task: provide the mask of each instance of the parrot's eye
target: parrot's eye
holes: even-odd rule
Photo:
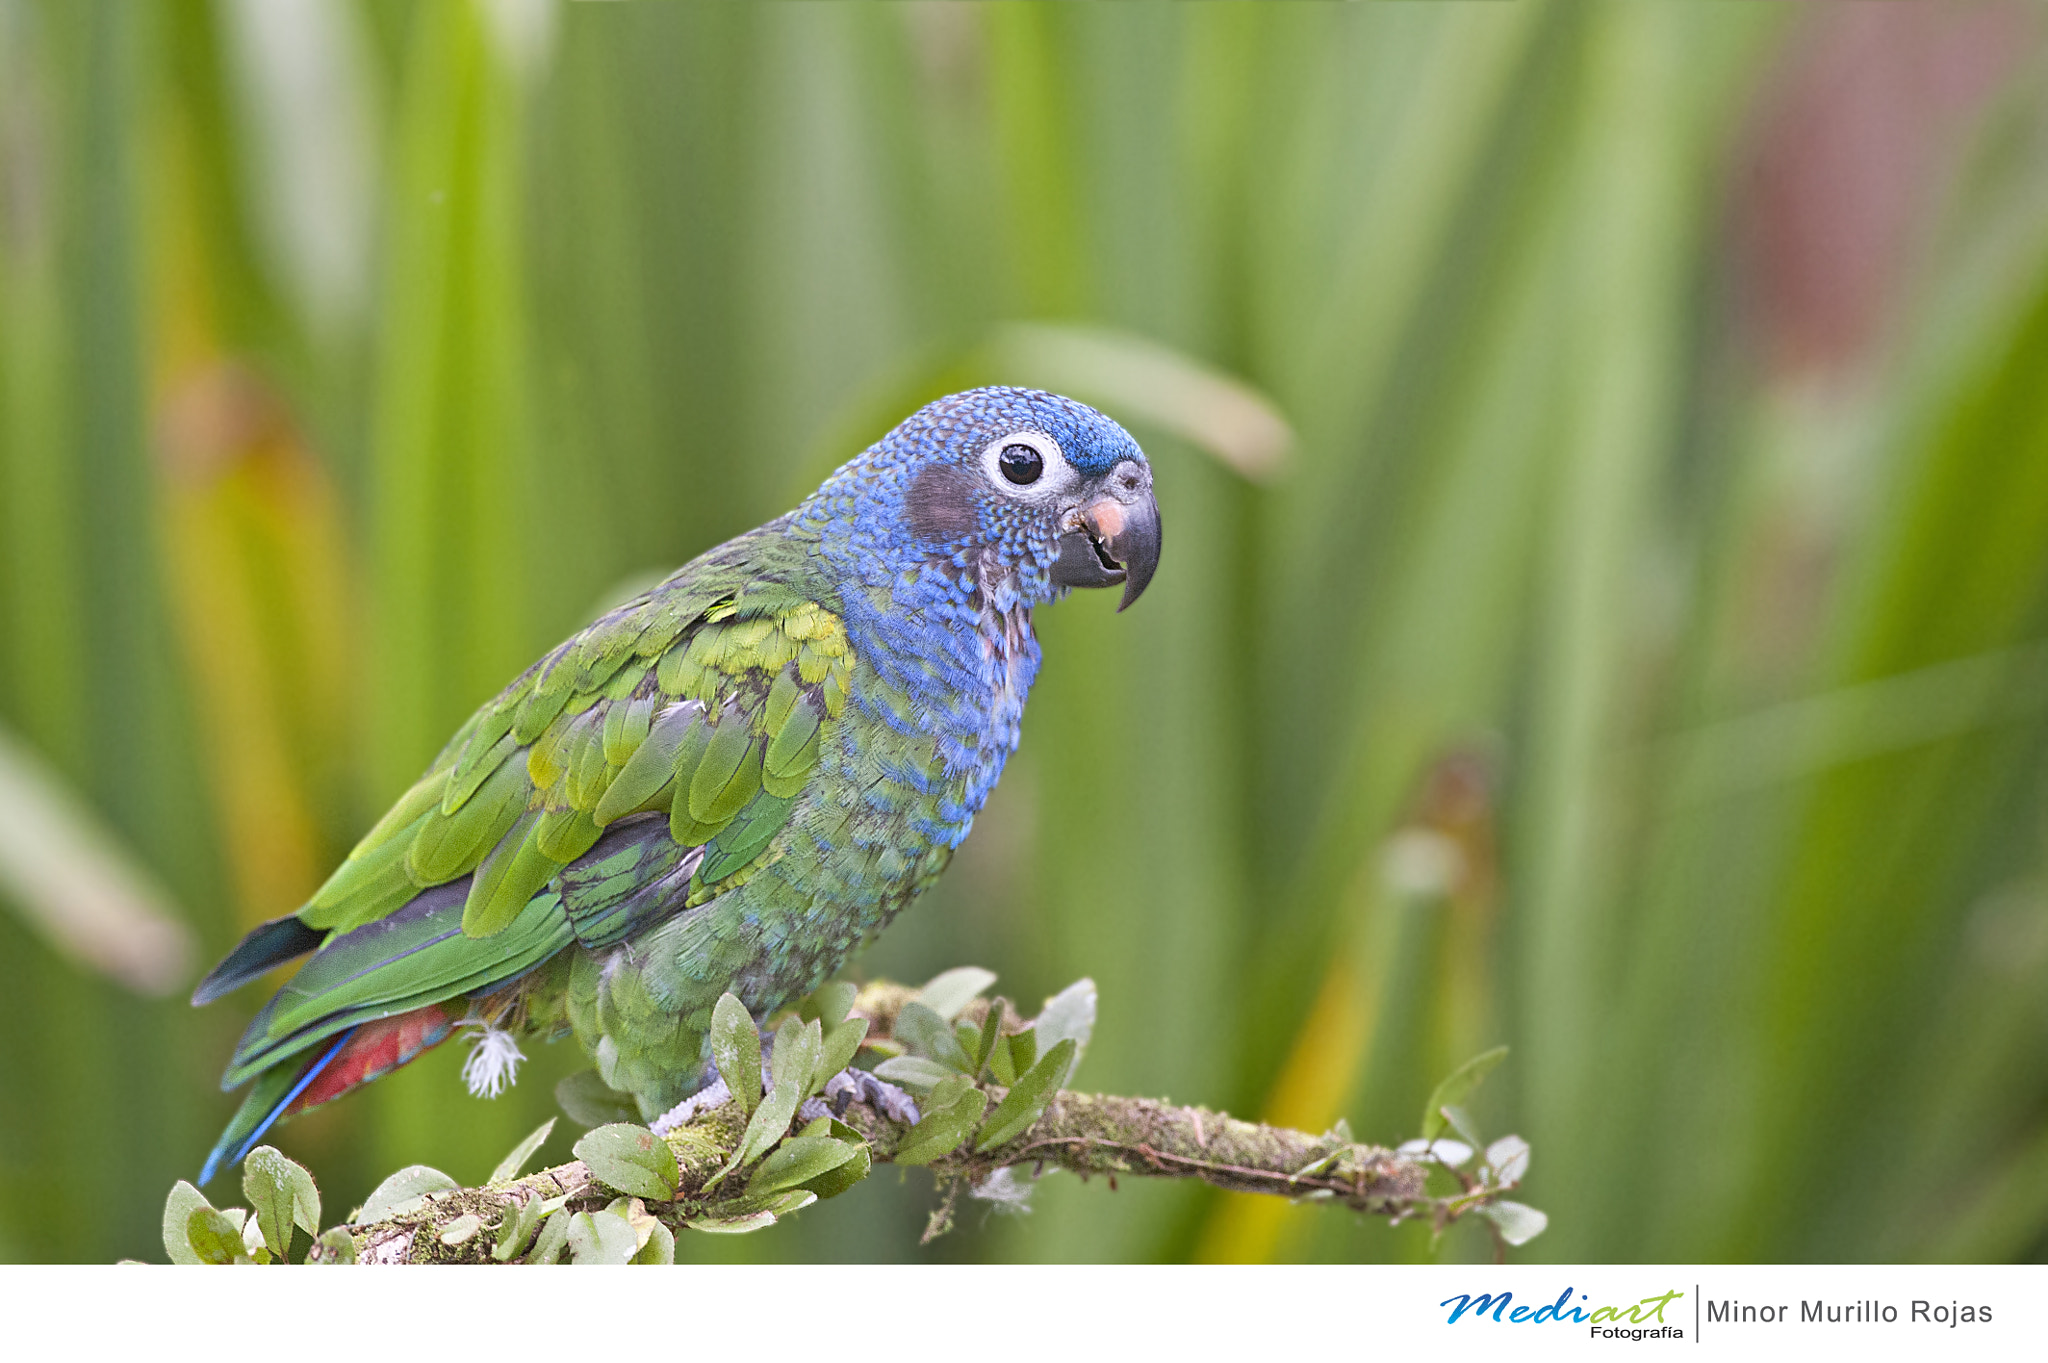
[[[1003,475],[1010,483],[1021,486],[1032,484],[1038,480],[1044,469],[1043,457],[1038,450],[1023,444],[1012,444],[1003,448],[999,457],[999,467]]]
[[[1013,430],[983,448],[981,458],[983,474],[996,489],[1016,501],[1028,505],[1048,504],[1073,485],[1076,477],[1056,440],[1040,431]]]

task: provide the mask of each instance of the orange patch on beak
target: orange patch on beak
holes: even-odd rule
[[[1113,499],[1104,499],[1088,507],[1083,514],[1099,540],[1110,540],[1122,533],[1125,525],[1125,515],[1123,507]]]

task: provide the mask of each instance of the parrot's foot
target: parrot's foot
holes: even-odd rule
[[[891,1120],[904,1125],[915,1125],[920,1119],[920,1113],[914,1101],[908,1093],[864,1070],[849,1067],[827,1081],[821,1098],[808,1099],[799,1109],[799,1116],[808,1121],[825,1116],[842,1117],[851,1102],[862,1101]]]
[[[850,1067],[828,1079],[821,1096],[808,1099],[799,1107],[797,1116],[805,1122],[828,1116],[841,1118],[852,1101],[864,1102],[892,1121],[911,1127],[920,1120],[920,1111],[908,1092],[863,1070]],[[648,1123],[651,1130],[660,1135],[684,1126],[698,1116],[716,1109],[733,1100],[730,1090],[722,1076]],[[772,1082],[764,1064],[764,1090]]]
[[[723,1077],[713,1071],[711,1082],[651,1122],[650,1129],[661,1135],[687,1124],[697,1116],[714,1110],[732,1100],[732,1094]],[[770,1088],[773,1082],[768,1053],[770,1041],[764,1037],[761,1070],[762,1092]]]
[[[731,1093],[723,1078],[717,1078],[707,1086],[659,1116],[649,1123],[650,1129],[657,1134],[664,1134],[687,1124],[699,1114],[711,1111],[731,1101]]]

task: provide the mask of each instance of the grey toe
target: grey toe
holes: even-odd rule
[[[701,1113],[716,1109],[731,1100],[731,1092],[721,1077],[653,1120],[648,1126],[658,1134],[664,1134],[684,1125]]]

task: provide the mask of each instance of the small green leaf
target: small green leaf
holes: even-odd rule
[[[438,1237],[444,1246],[458,1247],[476,1236],[482,1230],[483,1224],[481,1217],[473,1213],[467,1213],[452,1220]]]
[[[570,1216],[566,1209],[555,1209],[543,1226],[525,1262],[532,1264],[542,1265],[555,1263],[567,1246]]]
[[[858,994],[858,986],[846,981],[832,981],[814,992],[801,1004],[800,1015],[804,1020],[818,1020],[828,1030],[846,1019]]]
[[[594,1070],[584,1070],[566,1077],[557,1083],[554,1092],[556,1102],[573,1122],[588,1128],[615,1122],[639,1121],[639,1110],[632,1098],[604,1084]]]
[[[675,1261],[675,1240],[673,1234],[666,1225],[656,1221],[645,1243],[630,1261],[637,1265],[673,1265]]]
[[[246,1251],[254,1263],[260,1265],[274,1262],[279,1256],[273,1255],[265,1243],[258,1220],[249,1216],[242,1226],[242,1238]]]
[[[970,1073],[970,1060],[953,1029],[945,1019],[921,1003],[911,1002],[904,1005],[897,1017],[894,1032],[895,1037],[909,1046],[913,1053],[938,1062],[963,1074]]]
[[[191,1182],[180,1180],[174,1186],[167,1199],[162,1218],[162,1239],[171,1264],[196,1265],[203,1263],[191,1245],[189,1228],[190,1218],[195,1211],[212,1205]]]
[[[586,1133],[573,1147],[573,1153],[588,1166],[595,1177],[608,1186],[634,1196],[663,1200],[674,1199],[679,1183],[679,1171],[675,1157],[667,1142],[645,1127],[623,1123],[602,1126]]]
[[[1061,1040],[1071,1038],[1076,1042],[1077,1054],[1085,1053],[1097,1015],[1097,991],[1092,979],[1084,977],[1047,1001],[1034,1025],[1036,1046],[1040,1052],[1048,1051]]]
[[[1476,1125],[1466,1110],[1460,1106],[1448,1104],[1439,1109],[1446,1122],[1457,1136],[1476,1149],[1483,1149],[1486,1143],[1479,1134]]]
[[[556,1119],[550,1118],[521,1141],[494,1169],[488,1181],[493,1184],[511,1181],[519,1177],[528,1162],[550,1136]]]
[[[1448,1168],[1459,1168],[1471,1159],[1474,1152],[1471,1147],[1460,1141],[1445,1137],[1429,1141],[1418,1139],[1405,1142],[1395,1150],[1397,1154],[1420,1160],[1425,1159],[1434,1161]]]
[[[713,1011],[710,1045],[714,1062],[728,1089],[739,1103],[743,1114],[752,1116],[762,1098],[759,1031],[752,1017],[736,996],[728,992],[721,995]]]
[[[275,1258],[284,1259],[288,1254],[294,1225],[304,1230],[309,1238],[318,1234],[322,1203],[310,1172],[267,1144],[250,1151],[243,1166],[243,1186],[265,1243]]]
[[[978,1076],[987,1064],[995,1048],[1001,1041],[1001,1025],[1007,1009],[1006,1001],[1000,996],[991,1001],[982,1025],[975,1037],[970,1056],[974,1072]]]
[[[350,1219],[352,1224],[365,1225],[414,1211],[423,1205],[429,1194],[458,1188],[460,1184],[441,1171],[422,1165],[407,1166],[385,1179]]]
[[[266,1146],[250,1151],[243,1166],[242,1189],[253,1213],[253,1220],[244,1225],[257,1227],[261,1242],[275,1254],[288,1252],[291,1230],[292,1196],[288,1187],[289,1177],[270,1160],[258,1156],[284,1157],[272,1147]]]
[[[1011,1088],[992,1114],[977,1146],[978,1151],[988,1151],[1008,1142],[1024,1132],[1037,1120],[1066,1079],[1077,1050],[1075,1040],[1068,1038],[1060,1041]]]
[[[357,1261],[357,1253],[353,1237],[343,1227],[336,1227],[328,1230],[318,1237],[308,1255],[308,1263],[324,1265],[354,1265]]]
[[[916,1056],[901,1056],[886,1059],[872,1071],[879,1077],[906,1089],[921,1098],[936,1085],[949,1078],[958,1077],[957,1072],[934,1061]]]
[[[829,1080],[850,1066],[866,1035],[869,1022],[864,1018],[852,1018],[839,1023],[824,1034],[821,1052],[810,1089],[813,1094],[820,1091]]]
[[[813,1204],[818,1200],[817,1196],[806,1189],[797,1188],[788,1190],[761,1198],[750,1197],[743,1199],[739,1205],[750,1213],[766,1212],[778,1218],[788,1216]]]
[[[1028,1027],[1021,1032],[1011,1035],[1008,1039],[1011,1067],[1017,1073],[1027,1072],[1036,1061],[1038,1054],[1038,1035],[1035,1027]]]
[[[625,1218],[608,1211],[576,1213],[569,1222],[566,1236],[572,1262],[577,1265],[623,1265],[629,1263],[637,1249],[633,1228]]]
[[[795,1137],[784,1141],[761,1161],[747,1187],[748,1197],[763,1196],[809,1183],[813,1179],[839,1167],[854,1158],[858,1147],[830,1137]]]
[[[834,1138],[853,1147],[856,1153],[852,1159],[805,1182],[801,1186],[817,1195],[821,1200],[839,1195],[865,1178],[872,1168],[872,1153],[861,1133],[841,1120],[827,1116],[812,1121],[798,1134],[805,1138]]]
[[[1015,1083],[1017,1072],[1014,1064],[1013,1051],[1009,1037],[999,1037],[988,1058],[989,1073],[995,1082],[1007,1087]]]
[[[244,1239],[241,1217],[233,1217],[207,1205],[192,1210],[187,1219],[187,1237],[190,1250],[200,1264],[225,1265],[252,1262]]]
[[[1500,1046],[1474,1057],[1460,1066],[1436,1086],[1425,1107],[1421,1133],[1424,1140],[1432,1140],[1442,1132],[1446,1124],[1442,1109],[1447,1106],[1461,1105],[1483,1080],[1508,1055],[1508,1047]]]
[[[948,1074],[936,1084],[926,1096],[924,1107],[925,1117],[913,1131],[923,1126],[932,1114],[948,1110],[958,1105],[974,1087],[972,1080],[956,1072]]]
[[[930,1095],[930,1107],[935,1110],[956,1106],[975,1088],[973,1081],[969,1076],[956,1073],[947,1077]]]
[[[822,1025],[815,1020],[805,1021],[790,1015],[778,1027],[770,1059],[770,1078],[775,1089],[807,1090],[823,1054]]]
[[[979,967],[965,966],[946,971],[926,983],[914,998],[915,1002],[936,1014],[942,1021],[950,1023],[965,1007],[997,980],[995,973]]]
[[[1518,1135],[1508,1135],[1497,1140],[1485,1149],[1485,1163],[1492,1169],[1495,1181],[1504,1186],[1516,1185],[1526,1177],[1531,1157],[1530,1145]]]
[[[1524,1245],[1547,1229],[1547,1215],[1539,1210],[1517,1202],[1503,1200],[1480,1207],[1479,1212],[1493,1222],[1505,1242],[1512,1246]]]
[[[777,1217],[771,1211],[761,1210],[726,1216],[706,1215],[693,1219],[687,1223],[693,1229],[709,1233],[740,1234],[761,1230],[776,1223]]]
[[[754,1162],[782,1139],[795,1115],[795,1111],[810,1091],[809,1087],[823,1049],[821,1026],[815,1021],[805,1023],[793,1015],[784,1019],[778,1030],[771,1058],[772,1086],[751,1119],[727,1168],[741,1168]]]
[[[856,1138],[852,1142],[853,1158],[806,1181],[800,1186],[822,1200],[837,1196],[854,1186],[867,1177],[872,1167],[872,1152],[865,1142]]]
[[[646,1208],[645,1201],[638,1197],[626,1197],[622,1196],[609,1203],[605,1210],[626,1220],[634,1234],[634,1250],[635,1254],[646,1245],[658,1221]]]
[[[523,1252],[532,1238],[542,1216],[541,1201],[536,1198],[520,1200],[516,1205],[507,1208],[499,1228],[493,1251],[493,1258],[500,1263],[508,1262]]]
[[[965,1075],[955,1074],[936,1086],[927,1099],[922,1119],[906,1135],[893,1157],[897,1164],[928,1164],[957,1148],[987,1107],[987,1095],[975,1087]]]

